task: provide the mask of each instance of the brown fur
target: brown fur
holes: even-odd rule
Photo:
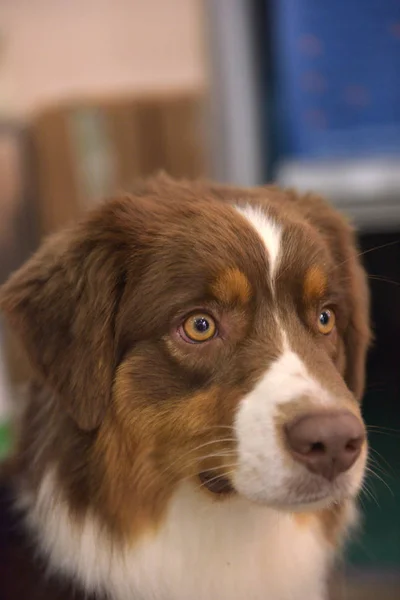
[[[246,276],[237,269],[231,268],[224,272],[220,276],[211,287],[211,291],[220,303],[228,306],[236,302],[240,302],[242,304],[247,304],[251,296],[251,287]]]
[[[307,303],[312,303],[318,300],[323,297],[326,289],[326,276],[322,268],[318,266],[312,266],[307,272],[304,281],[304,292],[303,290],[304,301]]]
[[[280,352],[276,326],[270,311],[271,292],[267,283],[268,258],[259,238],[238,212],[232,210],[231,203],[260,205],[284,225],[284,256],[278,271],[276,292],[282,308],[281,316],[293,344],[313,373],[324,373],[326,386],[333,392],[348,386],[348,405],[358,412],[353,398],[360,400],[363,392],[365,356],[369,341],[368,292],[350,226],[317,196],[301,196],[272,187],[246,190],[195,182],[174,182],[163,176],[137,185],[132,194],[115,198],[84,218],[80,224],[48,240],[35,256],[6,283],[1,292],[1,307],[23,342],[36,376],[22,424],[15,469],[26,486],[35,492],[48,465],[55,464],[60,483],[78,520],[90,506],[115,536],[134,538],[142,531],[156,528],[178,483],[185,478],[194,478],[205,469],[223,474],[236,455],[234,443],[221,441],[229,436],[237,404]],[[222,337],[196,348],[182,341],[176,331],[185,314],[200,308],[217,317]],[[316,334],[317,303],[324,299],[339,308],[335,335],[324,338]],[[321,518],[329,540],[335,533],[338,519],[336,510]],[[207,457],[223,449],[231,458]]]

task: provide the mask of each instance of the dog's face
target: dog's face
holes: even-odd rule
[[[129,521],[131,513],[159,516],[182,480],[187,480],[218,499],[239,493],[251,500],[282,508],[316,508],[356,495],[361,483],[367,453],[365,435],[358,403],[363,391],[365,353],[369,339],[367,290],[350,230],[341,218],[317,198],[299,198],[268,188],[246,192],[198,184],[186,185],[162,179],[146,185],[131,197],[122,197],[106,204],[75,228],[52,239],[3,287],[2,306],[22,338],[37,374],[59,396],[58,413],[71,416],[76,435],[91,435],[83,465],[93,486],[92,493],[117,519]]]

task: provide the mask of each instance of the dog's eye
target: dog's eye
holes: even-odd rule
[[[331,333],[335,325],[336,319],[333,310],[326,308],[321,311],[318,318],[318,329],[321,334],[326,335]]]
[[[217,330],[215,321],[211,316],[206,313],[196,313],[189,316],[183,323],[182,328],[184,335],[189,341],[198,343],[205,342],[215,337]]]

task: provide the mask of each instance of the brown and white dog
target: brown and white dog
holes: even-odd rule
[[[12,539],[11,559],[6,551],[0,588],[14,591],[4,598],[110,598],[114,600],[324,600],[327,596],[327,578],[335,554],[353,518],[355,498],[362,484],[367,454],[367,442],[359,404],[364,384],[365,357],[370,338],[367,287],[350,226],[330,207],[313,195],[301,196],[274,188],[238,189],[198,182],[174,182],[163,175],[137,186],[133,193],[110,200],[69,230],[55,235],[2,287],[1,308],[22,341],[36,374],[19,429],[19,441],[6,483],[20,527],[18,540]],[[30,583],[21,582],[32,572]]]

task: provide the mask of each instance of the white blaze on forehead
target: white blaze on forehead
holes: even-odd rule
[[[290,458],[283,448],[284,432],[277,424],[280,408],[287,403],[301,401],[305,398],[316,408],[323,406],[334,407],[336,400],[326,388],[322,380],[323,372],[320,380],[311,374],[301,357],[291,348],[289,331],[285,331],[280,315],[279,305],[274,298],[272,305],[282,347],[280,355],[267,367],[263,376],[252,391],[245,396],[239,404],[235,418],[235,431],[237,439],[238,463],[233,478],[235,488],[246,497],[256,501],[277,506],[292,506],[312,502],[321,507],[332,499],[332,491],[327,481],[316,483],[313,475],[306,470],[303,465]],[[269,275],[273,290],[273,285],[279,264],[282,259],[282,227],[260,207],[248,205],[244,207],[236,207],[239,213],[248,220],[263,241],[269,259],[270,271]],[[358,490],[362,480],[363,467],[361,459],[346,475],[347,479],[343,485],[347,494],[354,495]],[[310,494],[307,490],[308,482],[314,491]]]
[[[278,267],[281,253],[282,229],[276,222],[263,211],[261,207],[256,207],[249,205],[242,207],[236,207],[238,211],[247,219],[257,232],[261,238],[266,248],[268,254],[270,267],[270,279],[273,280]]]

